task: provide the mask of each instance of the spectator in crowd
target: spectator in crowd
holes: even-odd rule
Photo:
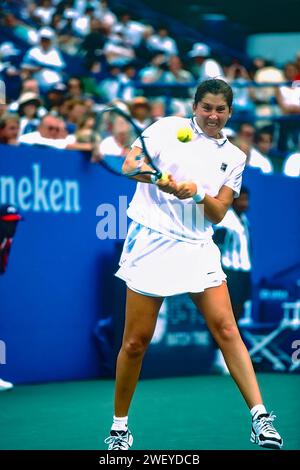
[[[20,117],[20,135],[35,131],[39,124],[40,120],[38,116],[38,110],[41,103],[39,96],[34,93],[30,92],[26,92],[20,96],[19,101],[18,113]]]
[[[84,91],[83,90],[83,86],[81,81],[80,78],[79,78],[75,76],[71,76],[67,81],[66,88],[67,86],[67,98],[70,99],[81,99],[83,96]]]
[[[25,78],[22,82],[19,97],[16,101],[9,103],[8,107],[8,111],[11,113],[18,113],[19,105],[19,101],[21,96],[28,92],[32,93],[40,97],[40,93],[39,86],[37,80],[30,78]],[[39,117],[43,117],[41,116],[45,114],[45,109],[41,106],[40,105],[39,112]]]
[[[42,26],[46,26],[50,25],[53,16],[55,12],[55,8],[53,5],[51,0],[40,0],[40,5],[36,7],[33,11],[32,16],[36,21],[36,22]]]
[[[134,47],[135,52],[136,54],[136,58],[139,64],[140,68],[144,67],[151,62],[151,60],[153,56],[153,52],[150,45],[149,47],[149,45],[148,39],[153,35],[154,28],[150,25],[145,25],[142,37],[140,42],[139,45]]]
[[[194,43],[192,49],[188,53],[188,57],[193,60],[193,64],[191,68],[192,73],[195,78],[199,83],[207,79],[216,78],[223,78],[224,74],[223,70],[220,64],[215,60],[211,56],[211,49],[207,44],[203,43]]]
[[[167,58],[165,54],[155,51],[152,57],[150,63],[141,69],[138,74],[138,78],[142,83],[149,84],[154,84],[161,81],[164,74],[168,69]],[[145,88],[144,94],[148,97],[156,96],[155,97],[160,96],[165,97],[165,89],[161,87],[156,87],[154,88]]]
[[[60,114],[60,109],[63,104],[66,100],[66,92],[67,88],[65,84],[61,83],[57,83],[47,91],[45,99],[45,104],[47,109],[49,113],[57,115]]]
[[[177,55],[173,55],[169,57],[167,64],[168,68],[163,74],[160,81],[163,83],[169,83],[175,85],[176,83],[181,84],[190,84],[194,82],[193,75],[189,71],[184,69],[182,65],[181,59]],[[171,107],[173,114],[180,115],[184,117],[192,114],[191,101],[191,97],[193,94],[193,90],[190,88],[180,87],[176,87],[172,88],[170,93],[171,97]]]
[[[62,132],[62,124],[65,126],[64,122],[62,120],[55,116],[49,114],[44,116],[41,121],[37,130],[20,136],[19,139],[19,143],[26,144],[34,145],[35,144],[48,146],[61,149],[65,149],[70,142],[69,141],[66,136],[66,132]]]
[[[238,114],[243,119],[250,119],[253,117],[255,110],[251,95],[251,91],[252,89],[247,86],[240,86],[245,85],[250,81],[250,77],[248,72],[246,68],[240,64],[235,63],[226,68],[226,78],[232,86],[234,94],[234,99],[233,103],[235,115]]]
[[[251,248],[249,222],[245,212],[247,212],[249,205],[249,190],[245,187],[241,187],[240,196],[233,201],[232,205],[221,222],[215,226],[215,231],[213,239],[220,249],[222,268],[227,277],[227,283],[234,315],[237,322],[242,317],[245,302],[251,301],[252,295],[252,290],[251,271],[252,267],[251,258]],[[215,370],[225,373],[229,373],[221,351],[217,349],[214,366]]]
[[[91,31],[91,23],[94,17],[95,7],[91,4],[86,4],[85,10],[83,14],[79,14],[76,19],[75,17],[72,24],[75,35],[81,37],[86,37]]]
[[[273,146],[273,134],[272,130],[267,127],[266,128],[262,128],[257,131],[255,135],[255,140],[256,148],[263,154],[267,156],[269,155],[271,150]]]
[[[4,10],[3,15],[3,19],[4,27],[11,33],[26,43],[33,44],[37,41],[37,34],[36,29],[32,25],[28,25],[24,22],[18,18],[17,18],[15,14],[9,11],[5,12]]]
[[[237,321],[242,317],[244,302],[251,299],[251,271],[252,267],[251,258],[251,248],[249,222],[246,213],[249,207],[249,192],[247,188],[242,186],[239,197],[233,200],[232,205],[221,222],[215,226],[214,240],[217,244],[221,252],[222,267],[227,277],[227,283],[229,290],[234,314]]]
[[[23,135],[19,138],[19,142],[23,144],[36,145],[43,145],[59,149],[73,150],[88,151],[92,151],[92,144],[89,142],[77,140],[76,135],[67,133],[66,123],[59,117],[48,114],[42,119],[37,131]]]
[[[120,30],[116,29],[113,34],[110,34],[107,41],[105,43],[103,48],[103,52],[107,60],[108,64],[115,65],[121,67],[135,59],[135,52],[132,46],[124,36]]]
[[[85,114],[90,110],[90,104],[87,100],[81,99],[71,99],[66,102],[67,104],[67,112],[65,118],[66,122],[66,126],[69,134],[75,134],[78,122],[82,119]]]
[[[247,160],[246,164],[251,167],[258,168],[264,173],[273,173],[274,169],[271,160],[256,149],[254,144],[256,131],[254,126],[251,123],[245,122],[241,123],[235,137],[234,142],[241,150],[245,152],[247,156]]]
[[[0,119],[0,143],[14,145],[18,145],[18,139],[20,124],[19,116],[15,114],[4,114]]]
[[[130,131],[130,124],[120,116],[115,119],[113,123],[112,134],[102,140],[99,145],[99,155],[105,155],[124,156],[126,155],[131,147],[132,141],[131,143],[130,139],[132,135]],[[95,149],[94,155],[97,154],[97,149]]]
[[[69,54],[73,56],[77,54],[81,43],[82,39],[75,34],[73,28],[73,21],[75,21],[79,14],[74,8],[68,7],[67,3],[63,1],[60,5],[63,4],[65,5],[65,9],[61,12],[58,5],[58,7],[55,14],[53,15],[50,27],[56,31],[57,37],[57,43],[61,51]]]
[[[279,113],[278,105],[276,99],[276,87],[268,86],[258,86],[260,87],[255,87],[251,90],[251,94],[252,98],[255,103],[256,110],[256,114],[260,116],[268,116]],[[273,62],[261,59],[259,62],[257,59],[257,69],[254,74],[253,79],[256,83],[263,85],[265,83],[281,83],[285,81],[284,75],[282,70],[275,66]]]
[[[31,92],[37,94],[35,95],[39,95],[40,93],[40,92],[37,80],[36,80],[32,78],[24,79],[24,80],[22,84],[21,94],[27,92]]]
[[[95,12],[95,16],[101,20],[103,24],[110,28],[112,28],[115,23],[116,25],[117,21],[117,16],[110,10],[109,6],[109,2],[106,0],[101,0],[99,5],[98,3],[97,7],[97,11]]]
[[[108,103],[112,101],[118,97],[119,87],[119,75],[121,71],[120,67],[113,64],[108,65],[108,76],[103,80],[99,84],[97,88],[99,95],[101,99],[104,103]]]
[[[284,115],[300,116],[300,86],[294,83],[298,71],[295,63],[290,62],[285,65],[284,70],[285,80],[291,83],[279,87],[277,91],[277,100],[283,114]],[[283,152],[296,150],[299,145],[300,126],[299,125],[300,121],[298,120],[284,119],[280,124],[280,133],[278,143],[279,150]]]
[[[94,132],[96,120],[96,116],[95,113],[89,112],[80,119],[78,123],[77,128],[75,135],[76,139],[76,142],[85,143],[91,143],[94,141],[95,137]]]
[[[99,60],[99,58],[103,53],[103,48],[107,39],[109,32],[108,28],[97,18],[92,18],[91,23],[91,31],[84,39],[80,46],[80,50],[84,53],[86,63],[92,61]]]
[[[132,16],[129,11],[125,11],[120,14],[119,22],[112,28],[113,32],[116,27],[120,31],[121,31],[126,40],[135,48],[139,46],[141,42],[145,28],[145,25],[140,22],[132,20]]]
[[[0,119],[5,115],[7,114],[7,104],[2,102],[2,104],[0,101]]]
[[[7,269],[8,261],[14,236],[15,235],[18,223],[22,219],[15,206],[8,204],[4,205],[0,205],[0,275],[3,275]],[[13,384],[0,378],[0,391],[5,391],[13,389]]]
[[[130,62],[122,66],[121,71],[118,78],[119,84],[116,98],[129,102],[133,99],[136,94],[136,88],[133,83],[136,75],[136,62]]]
[[[167,56],[178,55],[178,48],[176,43],[174,39],[169,36],[169,32],[168,28],[163,25],[157,28],[157,33],[149,37],[147,42],[150,49],[154,52],[161,53]]]
[[[0,46],[0,78],[3,84],[5,82],[5,93],[7,97],[11,96],[16,97],[20,86],[20,73],[19,69],[20,57],[21,51],[14,46],[13,42],[8,41],[4,41]],[[1,88],[1,95],[3,92],[3,85]],[[1,101],[7,101],[4,97]],[[5,32],[4,35],[5,38]]]
[[[161,98],[157,98],[152,100],[151,101],[151,111],[150,109],[151,118],[153,121],[153,122],[158,120],[165,116],[166,114],[166,109],[165,100]]]
[[[55,84],[63,81],[63,77],[62,72],[65,67],[65,63],[60,52],[53,44],[55,37],[55,32],[50,28],[46,27],[39,30],[39,44],[29,49],[25,55],[22,65],[28,72],[33,73],[33,77],[37,80],[42,92],[45,92]]]
[[[151,107],[150,103],[149,103],[148,99],[142,96],[137,96],[129,103],[131,115],[136,126],[142,131],[152,123],[152,120],[150,115]]]
[[[277,148],[277,146],[274,140],[274,133],[275,131],[273,126],[264,126],[257,131],[255,135],[255,146],[258,152],[259,152],[270,160],[274,168],[274,171],[279,171],[280,173],[282,169],[283,155]]]

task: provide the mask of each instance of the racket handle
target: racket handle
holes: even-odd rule
[[[164,182],[168,182],[169,178],[169,177],[168,173],[161,173],[159,177],[157,174],[153,174],[150,176],[151,182],[155,184],[159,181]]]
[[[157,184],[158,181],[165,183],[169,181],[169,174],[167,173],[161,173],[159,177],[157,174],[152,174],[150,177],[152,183]]]

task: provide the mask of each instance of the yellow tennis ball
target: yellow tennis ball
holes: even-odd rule
[[[189,142],[192,138],[193,134],[191,128],[189,127],[181,127],[177,132],[177,139],[182,142],[184,143]]]
[[[162,182],[163,183],[167,183],[169,180],[169,174],[167,173],[163,173],[161,177],[158,181]]]

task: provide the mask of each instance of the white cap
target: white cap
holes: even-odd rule
[[[35,102],[38,107],[41,103],[41,101],[38,95],[32,92],[28,91],[29,92],[23,92],[25,93],[21,94],[18,100],[18,103],[19,107],[29,102]]]
[[[51,40],[54,39],[55,35],[54,31],[51,28],[47,27],[43,27],[45,28],[40,29],[38,34],[40,39],[43,38]]]
[[[192,48],[191,51],[188,52],[188,56],[191,57],[205,57],[209,56],[211,51],[209,46],[204,43],[195,43]]]

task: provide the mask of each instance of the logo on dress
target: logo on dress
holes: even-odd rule
[[[220,170],[224,172],[226,171],[228,165],[227,164],[223,162],[221,165]]]

